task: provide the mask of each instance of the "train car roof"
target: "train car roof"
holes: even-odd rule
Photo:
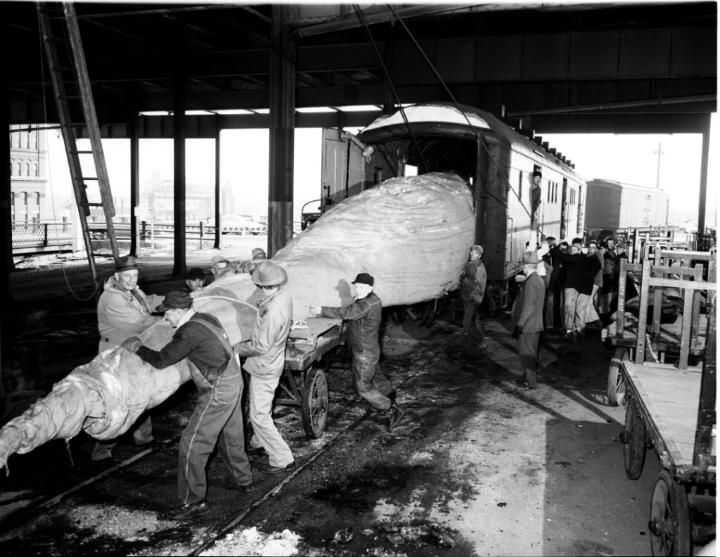
[[[491,131],[514,150],[522,152],[533,159],[541,159],[545,165],[551,163],[561,168],[568,174],[577,175],[574,169],[550,152],[517,131],[489,112],[465,105],[457,105],[449,103],[420,103],[407,106],[391,114],[380,116],[358,133],[359,139],[371,143],[390,136],[402,135],[406,118],[408,124],[415,126],[428,126],[441,133],[451,129],[466,135],[474,129]]]

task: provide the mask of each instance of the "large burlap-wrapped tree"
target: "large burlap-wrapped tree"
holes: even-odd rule
[[[295,319],[306,319],[311,305],[340,306],[352,301],[350,282],[361,271],[375,276],[375,289],[385,306],[412,304],[436,298],[457,287],[461,272],[474,238],[474,218],[471,194],[465,183],[455,175],[435,173],[415,177],[391,179],[340,203],[277,253],[273,260],[287,269]],[[70,439],[83,430],[97,439],[111,439],[127,431],[142,412],[163,402],[191,377],[186,361],[158,371],[133,353],[118,346],[101,354],[87,364],[78,367],[53,387],[52,392],[0,429],[0,468],[5,466],[11,454],[28,452],[53,438]],[[221,321],[233,344],[250,337],[255,316],[253,302],[257,291],[248,274],[235,274],[212,283],[195,299],[194,309],[215,315]],[[169,342],[174,331],[168,324],[160,321],[142,334],[143,343],[157,350]]]

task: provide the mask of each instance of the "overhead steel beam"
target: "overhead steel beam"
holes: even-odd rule
[[[361,25],[354,13],[349,13],[321,23],[297,27],[293,32],[295,37],[300,38],[315,36],[360,27]],[[457,5],[448,4],[431,6],[425,5],[404,8],[396,10],[401,17],[408,18],[423,16],[432,16],[463,11],[473,4]],[[370,25],[392,21],[394,17],[388,9],[384,7],[370,7],[362,10],[366,21]],[[499,4],[492,4],[493,7]]]

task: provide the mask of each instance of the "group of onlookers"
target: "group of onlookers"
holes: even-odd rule
[[[524,272],[518,278],[523,284],[513,306],[511,317],[514,326],[513,337],[517,338],[521,366],[523,374],[519,384],[524,388],[533,388],[537,385],[541,369],[538,357],[540,336],[543,331],[561,335],[574,341],[584,334],[589,324],[606,325],[617,306],[617,295],[619,271],[618,258],[625,257],[623,247],[617,248],[612,237],[604,238],[602,244],[593,238],[584,243],[582,238],[574,238],[570,244],[564,241],[557,244],[555,238],[547,237],[541,246],[529,249],[523,256]]]
[[[609,317],[617,308],[617,299],[619,268],[618,258],[626,257],[623,247],[616,247],[614,239],[609,237],[600,242],[592,238],[585,243],[581,237],[574,238],[570,244],[563,242],[556,244],[555,238],[547,237],[545,246],[541,247],[542,259],[548,271],[546,303],[544,311],[544,328],[552,332],[566,336],[574,340],[583,335],[588,324],[607,324]]]

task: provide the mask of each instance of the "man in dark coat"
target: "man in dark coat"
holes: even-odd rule
[[[379,363],[381,353],[379,335],[382,313],[382,301],[373,291],[375,279],[367,273],[359,273],[353,283],[356,289],[355,301],[348,306],[337,308],[329,307],[311,308],[312,313],[320,313],[324,316],[343,319],[347,322],[348,332],[348,344],[353,354],[352,369],[357,393],[376,409],[386,412],[388,416],[388,429],[392,430],[401,419],[402,413],[396,402],[396,393],[394,388],[385,376]]]
[[[543,310],[545,299],[545,284],[543,280],[537,273],[537,266],[541,263],[536,251],[529,251],[524,254],[523,259],[526,278],[512,308],[511,318],[514,326],[513,337],[517,338],[520,362],[524,377],[520,384],[524,388],[535,388],[538,380],[537,373],[539,366],[538,358],[540,334],[543,330]]]
[[[143,360],[159,370],[187,358],[193,380],[199,392],[198,402],[180,440],[178,464],[178,496],[183,505],[166,514],[165,518],[176,520],[188,520],[208,514],[206,499],[207,485],[206,468],[208,460],[216,445],[229,474],[226,487],[246,491],[252,490],[252,472],[245,448],[241,402],[243,381],[238,357],[234,354],[228,338],[219,321],[212,315],[192,311],[192,297],[185,291],[172,291],[167,294],[161,307],[165,312],[165,319],[177,329],[171,341],[159,352],[143,346],[137,336],[126,340],[122,346],[136,353]]]

